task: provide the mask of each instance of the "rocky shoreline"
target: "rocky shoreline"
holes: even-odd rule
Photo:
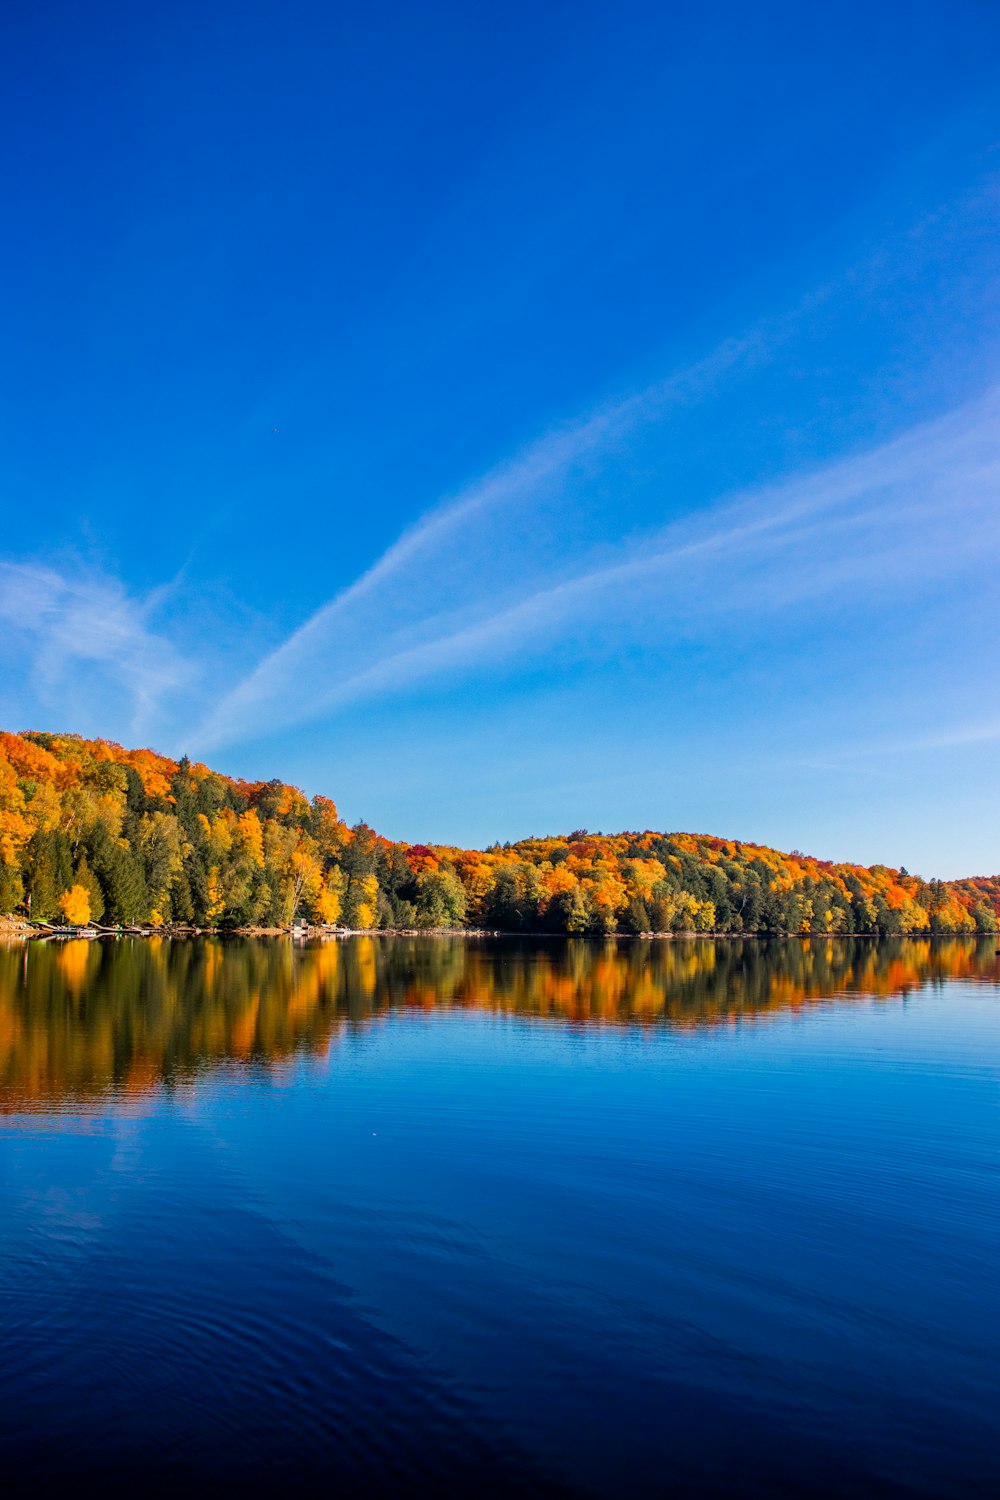
[[[43,940],[92,939],[115,937],[171,938],[216,937],[281,937],[299,940],[327,940],[361,936],[461,936],[466,937],[501,936],[500,931],[466,928],[386,928],[354,929],[336,926],[299,923],[272,926],[202,927],[186,924],[164,924],[154,927],[141,924],[114,926],[92,923],[82,926],[29,921],[12,915],[0,915],[0,939],[39,939]]]
[[[840,939],[879,938],[876,933],[772,933],[698,932],[693,930],[598,934],[592,933],[570,934],[547,931],[513,931],[497,929],[446,927],[426,928],[377,928],[355,929],[329,925],[314,925],[301,922],[276,926],[205,927],[183,924],[105,926],[93,923],[78,927],[30,921],[10,914],[0,916],[0,942],[31,940],[50,941],[130,937],[183,939],[209,936],[221,938],[285,938],[298,941],[330,941],[354,937],[465,938],[517,937],[531,940],[574,937],[613,939],[618,941],[661,940],[688,942],[699,939],[712,941],[763,940],[767,938]],[[975,934],[942,932],[937,934],[919,933],[899,935],[910,938],[971,936]]]

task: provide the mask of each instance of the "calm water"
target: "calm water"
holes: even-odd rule
[[[108,1493],[202,1491],[221,1483],[265,1491],[463,1495],[995,1495],[1000,1493],[1000,972],[992,941],[720,943],[359,939],[313,947],[242,941],[36,944],[0,949],[0,1476],[13,1494],[101,1479]]]

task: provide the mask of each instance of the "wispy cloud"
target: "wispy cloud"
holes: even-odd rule
[[[385,695],[421,681],[489,668],[515,655],[520,662],[611,627],[632,640],[729,613],[772,611],[794,605],[815,608],[865,592],[878,595],[961,569],[1000,537],[1000,393],[996,392],[859,456],[721,502],[699,515],[632,538],[605,537],[591,548],[559,550],[560,532],[572,530],[573,509],[619,478],[625,440],[641,424],[654,427],[670,403],[756,350],[735,344],[684,376],[599,411],[578,425],[553,433],[405,533],[364,576],[320,610],[222,700],[194,738],[203,747],[328,714],[354,699]]]
[[[843,357],[838,331],[912,293],[927,265],[980,235],[995,219],[998,183],[991,177],[971,199],[958,201],[856,261],[797,301],[684,369],[555,428],[409,526],[364,574],[334,596],[215,703],[188,740],[204,750],[320,718],[359,697],[377,697],[434,677],[496,668],[504,660],[586,649],[586,636],[614,628],[618,644],[668,633],[682,622],[752,607],[760,613],[866,586],[876,597],[900,581],[961,564],[971,538],[943,521],[950,506],[970,518],[990,491],[995,454],[990,445],[994,398],[873,450],[772,486],[734,495],[710,475],[733,469],[710,458],[693,476],[684,454],[733,446],[738,471],[752,476],[757,432],[783,420],[766,398],[790,366],[819,370]],[[916,401],[912,382],[904,394],[908,405],[927,412],[936,403]],[[814,394],[822,407],[824,383],[817,378]],[[984,511],[978,522],[989,531],[993,517]]]
[[[491,607],[503,601],[515,613],[556,578],[571,575],[584,558],[617,547],[614,497],[600,496],[610,460],[628,465],[636,432],[653,428],[668,412],[703,399],[726,376],[764,360],[787,335],[791,320],[775,319],[741,338],[728,340],[703,359],[642,390],[598,406],[581,419],[555,427],[522,451],[429,512],[399,537],[367,571],[318,610],[218,704],[193,737],[199,745],[212,746],[257,731],[260,713],[276,711],[283,726],[329,711],[341,685],[361,668],[377,672],[382,661],[422,645],[431,649],[450,634],[486,625]],[[302,700],[301,674],[320,670],[323,680],[310,705]]]
[[[799,758],[789,764],[808,765],[836,772],[853,771],[866,775],[891,776],[892,772],[877,763],[887,761],[898,762],[902,757],[924,755],[944,750],[963,749],[1000,742],[1000,720],[958,722],[935,731],[888,737],[833,747],[826,747],[824,760]]]
[[[6,718],[56,708],[59,722],[77,727],[92,723],[99,729],[116,723],[138,738],[157,727],[167,699],[178,693],[190,693],[199,675],[196,668],[152,621],[166,594],[162,588],[144,599],[130,594],[119,580],[79,565],[65,570],[22,563],[0,562],[0,617],[7,631],[8,653],[0,680],[5,683]]]

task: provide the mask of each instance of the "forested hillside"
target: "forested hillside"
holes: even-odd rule
[[[332,801],[278,782],[235,781],[198,764],[70,735],[0,733],[0,910],[37,920],[230,928],[287,925],[296,917],[353,928],[478,927],[520,932],[919,933],[995,932],[1000,911],[1000,877],[928,882],[901,870],[835,864],[711,836],[646,832],[599,835],[582,831],[478,850],[391,842],[363,823],[348,828]]]

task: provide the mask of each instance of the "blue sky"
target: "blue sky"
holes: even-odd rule
[[[395,837],[474,844],[577,827],[693,829],[946,876],[1000,869],[1000,713],[996,692],[1000,518],[1000,11],[994,4],[772,5],[537,3],[529,5],[42,4],[5,14],[0,119],[9,143],[0,260],[3,303],[0,719],[10,727],[78,730],[192,755],[235,775],[288,778]]]

